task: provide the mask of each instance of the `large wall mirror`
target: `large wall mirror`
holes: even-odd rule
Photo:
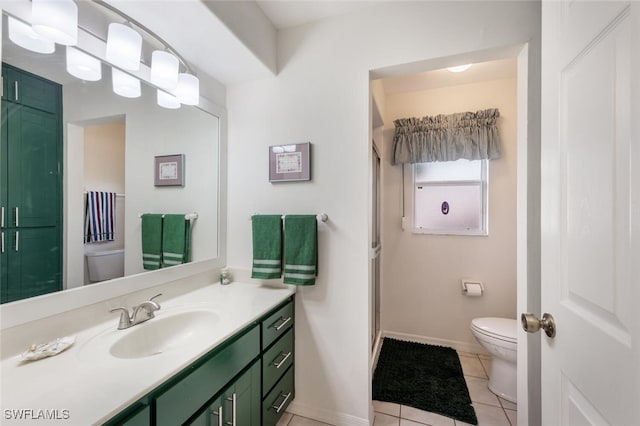
[[[141,214],[158,213],[197,214],[192,223],[191,261],[198,262],[219,258],[220,165],[221,109],[206,101],[198,106],[183,106],[178,109],[165,109],[156,104],[156,89],[143,83],[141,97],[133,99],[119,96],[112,92],[110,65],[102,64],[102,80],[95,82],[82,81],[68,74],[65,68],[64,46],[56,45],[56,53],[40,54],[23,49],[10,41],[7,32],[7,11],[2,16],[2,62],[58,83],[62,85],[63,171],[61,208],[63,217],[62,260],[63,291],[90,285],[108,286],[108,281],[93,284],[88,274],[87,254],[124,249],[124,276],[162,271],[145,272],[142,261]],[[87,244],[84,240],[85,204],[87,191],[108,191],[116,193],[116,233],[114,241]],[[184,186],[154,186],[155,156],[184,155]]]

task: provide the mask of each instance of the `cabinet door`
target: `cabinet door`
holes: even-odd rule
[[[260,390],[260,362],[257,361],[244,373],[222,392],[223,393],[209,405],[206,410],[188,424],[191,426],[260,426],[261,405]]]
[[[3,88],[6,89],[3,93],[3,99],[50,113],[57,113],[60,108],[60,87],[58,84],[22,70],[16,69],[3,63],[4,72],[3,79]]]
[[[251,368],[238,379],[226,393],[226,401],[230,406],[231,410],[227,412],[227,421],[230,421],[232,426],[260,426],[261,402],[261,371],[260,362],[255,362]]]
[[[24,228],[18,229],[5,230],[5,247],[8,276],[7,282],[2,284],[5,289],[2,295],[2,302],[9,302],[61,290],[60,254],[58,228]]]
[[[58,116],[30,108],[17,105],[9,105],[7,113],[7,160],[7,168],[8,226],[19,227],[58,226],[60,217],[59,138]]]

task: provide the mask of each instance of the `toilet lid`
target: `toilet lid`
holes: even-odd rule
[[[486,335],[492,337],[514,343],[517,343],[517,322],[515,319],[488,317],[484,318],[477,318],[472,320],[472,327],[475,331]]]

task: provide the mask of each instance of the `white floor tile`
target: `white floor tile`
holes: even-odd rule
[[[292,418],[293,416],[293,414],[286,412],[285,412],[277,423],[276,426],[287,426]]]
[[[470,376],[488,379],[480,359],[477,357],[470,357],[463,356],[459,357],[463,371],[465,376]]]
[[[376,412],[375,415],[373,426],[398,426],[400,421],[399,417]]]
[[[466,382],[472,402],[476,402],[495,406],[502,408],[499,401],[497,396],[491,392],[488,388],[488,380],[469,376],[465,377]]]
[[[487,375],[487,378],[490,373],[491,369],[491,363],[490,359],[486,359],[480,358],[480,361]]]
[[[510,426],[509,421],[504,411],[501,407],[497,407],[478,403],[474,403],[473,405],[475,409],[477,420],[478,418],[478,426]],[[470,425],[470,424],[464,422],[456,421],[455,426]]]
[[[417,409],[412,407],[402,405],[400,410],[401,418],[428,425],[433,426],[454,426],[454,420],[448,417],[444,416],[434,413]]]
[[[398,417],[400,416],[400,404],[388,402],[380,401],[373,400],[373,407],[375,412],[386,414]]]
[[[517,426],[517,411],[511,410],[509,409],[505,409],[505,412],[511,424],[511,426]]]
[[[331,425],[311,419],[295,415],[294,415],[288,425],[289,426],[331,426]]]
[[[405,419],[400,419],[400,426],[425,426],[425,424],[424,423],[420,423]]]
[[[500,397],[498,397],[501,404],[502,404],[503,408],[511,410],[517,410],[517,404],[514,403],[506,400]]]
[[[464,356],[465,357],[471,357],[476,358],[478,357],[477,354],[463,351],[458,350],[456,351],[459,356],[460,357]]]
[[[478,357],[481,359],[490,360],[491,358],[491,356],[487,354],[478,354]]]

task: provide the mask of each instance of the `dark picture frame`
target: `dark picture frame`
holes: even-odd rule
[[[269,147],[269,182],[276,182],[307,181],[311,180],[311,142],[293,144],[283,145],[275,145]]]

